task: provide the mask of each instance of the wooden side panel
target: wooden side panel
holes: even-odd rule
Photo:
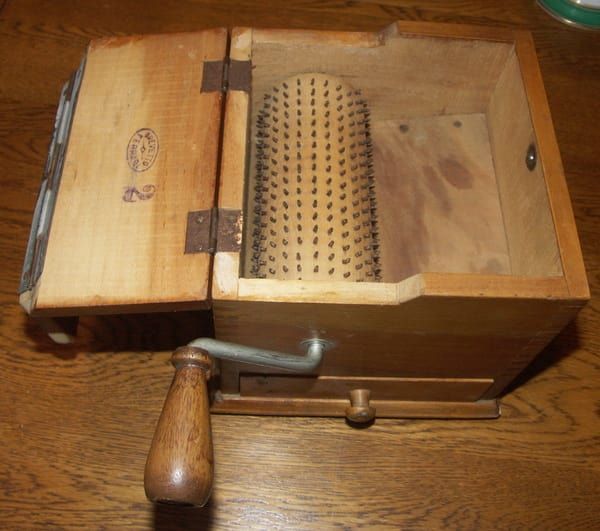
[[[536,133],[540,161],[543,167],[558,244],[560,251],[564,276],[572,297],[588,301],[590,295],[588,283],[571,203],[555,133],[532,37],[530,33],[522,32],[516,42],[516,50],[520,65],[532,120]]]
[[[336,346],[326,353],[318,372],[320,376],[425,378],[487,378],[497,380],[494,390],[496,394],[550,341],[577,312],[581,305],[565,300],[549,300],[498,298],[476,298],[423,296],[396,306],[351,305],[230,301],[214,301],[215,332],[220,339],[269,349],[302,353],[300,342],[306,338],[319,337],[333,341]],[[238,366],[223,362],[223,392],[236,392]],[[265,375],[272,371],[246,366],[243,370]]]
[[[39,283],[36,311],[92,307],[111,307],[115,312],[133,307],[140,311],[153,304],[202,305],[207,297],[210,256],[204,253],[185,254],[187,212],[211,208],[214,204],[216,167],[221,116],[221,96],[220,92],[200,93],[204,60],[222,60],[226,50],[227,31],[220,29],[196,33],[103,39],[91,44],[65,162],[43,273]]]
[[[384,281],[396,282],[415,274],[425,272],[436,272],[510,274],[510,264],[493,163],[491,155],[485,114],[467,114],[409,118],[402,120],[384,120],[373,124],[372,131],[382,275]]]
[[[500,77],[491,99],[487,113],[491,140],[491,144],[507,236],[511,263],[512,273],[516,275],[543,276],[558,276],[562,274],[561,262],[544,177],[544,169],[539,160],[532,172],[526,165],[525,158],[529,146],[538,144],[531,120],[529,107],[516,54],[513,53]]]
[[[484,112],[496,81],[513,46],[509,43],[462,38],[459,32],[443,38],[391,31],[370,34],[356,33],[255,30],[253,38],[253,109],[261,102],[264,94],[280,81],[302,72],[322,72],[345,79],[355,87],[362,90],[369,103],[373,120],[404,118],[408,116]]]
[[[224,119],[220,177],[219,179],[218,208],[243,210],[244,227],[251,225],[247,223],[248,214],[244,210],[244,198],[246,178],[246,166],[249,155],[249,113],[250,97],[248,93],[236,90],[229,90],[226,97]],[[238,278],[240,274],[240,252],[219,252],[215,255],[213,267],[212,297],[219,299],[237,298],[238,284]],[[253,30],[249,28],[234,28],[231,33],[230,54],[231,59],[241,61],[251,60]],[[244,242],[247,238],[247,230],[243,230],[242,237]]]

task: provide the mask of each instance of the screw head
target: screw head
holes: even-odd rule
[[[535,144],[531,143],[529,146],[526,153],[525,162],[527,167],[531,172],[535,169],[537,162],[537,153],[536,149]]]

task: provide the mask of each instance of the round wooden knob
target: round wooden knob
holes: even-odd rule
[[[357,389],[350,392],[350,406],[346,408],[345,414],[349,421],[357,423],[366,423],[372,421],[375,417],[376,412],[375,408],[370,406],[370,390],[366,389]]]
[[[212,487],[213,475],[213,451],[207,385],[207,381],[210,377],[211,360],[206,351],[192,347],[183,347],[176,350],[171,359],[176,371],[161,413],[146,463],[144,483],[146,494],[150,501],[186,505],[203,506],[209,498]]]

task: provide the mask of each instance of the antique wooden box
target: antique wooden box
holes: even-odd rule
[[[497,417],[497,396],[584,305],[589,295],[573,214],[532,39],[528,32],[489,28],[398,22],[378,33],[356,33],[225,28],[185,34],[107,38],[92,42],[82,66],[64,92],[36,214],[21,286],[21,303],[31,315],[48,318],[94,313],[212,309],[216,339],[253,347],[302,354],[304,340],[316,338],[330,342],[317,369],[304,375],[229,361],[218,363],[212,412],[291,415],[346,415],[352,390],[370,390],[370,404],[380,417]]]

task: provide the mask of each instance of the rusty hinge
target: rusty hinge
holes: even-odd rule
[[[251,85],[251,61],[241,61],[227,58],[221,61],[205,61],[203,64],[203,70],[201,92],[209,92],[235,90],[249,92]]]
[[[188,212],[186,232],[185,254],[202,253],[214,254],[216,252],[239,252],[241,248],[242,232],[242,210],[212,208],[212,209]]]

